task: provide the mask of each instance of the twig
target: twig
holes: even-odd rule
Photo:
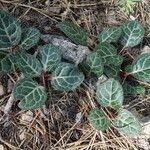
[[[14,98],[13,94],[11,94],[4,109],[4,114],[8,114],[10,111],[12,107],[14,100]]]

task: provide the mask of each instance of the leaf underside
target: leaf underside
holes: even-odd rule
[[[61,60],[61,53],[58,47],[55,46],[51,44],[47,44],[43,46],[41,46],[38,50],[38,55],[37,55],[43,67],[44,72],[45,71],[49,71],[50,72],[54,70],[60,62]]]
[[[19,24],[15,18],[10,15],[6,12],[2,10],[0,10],[0,49],[4,49],[18,44],[20,40],[21,36],[21,28]]]
[[[129,21],[125,22],[122,26],[122,32],[120,40],[120,43],[125,46],[128,46],[133,47],[139,44],[142,40],[144,36],[144,29],[140,23],[136,21]]]
[[[120,27],[109,27],[105,29],[99,34],[98,38],[99,42],[108,42],[108,43],[112,42],[116,42],[119,38],[121,35],[121,31],[122,31]]]
[[[105,115],[101,110],[97,109],[93,109],[90,111],[89,118],[89,119],[91,123],[95,129],[104,131],[105,130],[109,127],[110,123],[106,116]]]
[[[104,69],[102,59],[99,53],[98,52],[94,52],[90,54],[89,54],[84,62],[83,61],[82,67],[84,71],[88,74],[96,75],[97,77],[101,76],[103,72],[103,67]]]
[[[114,125],[117,129],[130,136],[136,136],[140,134],[141,126],[139,122],[132,113],[124,109],[125,110],[122,110],[119,112],[117,117],[114,121]]]
[[[24,75],[26,77],[35,77],[40,75],[42,71],[42,66],[38,59],[32,55],[29,54],[25,52],[20,52],[22,53],[17,54],[16,59],[16,63],[15,63],[16,65],[19,69]]]
[[[81,84],[84,79],[84,76],[82,72],[80,72],[76,66],[72,64],[66,63],[60,63],[53,73],[52,74],[52,79],[51,84],[54,89],[60,91],[69,91],[73,90]]]
[[[121,84],[116,80],[112,78],[111,78],[106,81],[98,85],[96,93],[96,98],[99,103],[104,107],[110,107],[114,109],[118,109],[122,106],[123,100],[123,90]]]
[[[47,98],[47,95],[45,91],[45,88],[39,85],[31,79],[29,78],[25,78],[23,79],[22,79],[16,82],[15,86],[13,90],[13,93],[15,100],[20,100],[20,102],[18,106],[22,109],[35,109],[41,107],[43,105]]]
[[[23,29],[21,39],[20,43],[21,42],[20,46],[22,50],[27,50],[31,48],[37,44],[40,38],[40,33],[36,28],[30,27],[31,28],[27,28]]]
[[[72,22],[70,21],[62,21],[64,22],[60,22],[57,26],[60,30],[66,34],[66,36],[68,36],[75,44],[79,44],[82,45],[87,46],[87,36],[88,38],[87,34],[84,29],[83,29]]]
[[[146,82],[150,82],[150,55],[148,52],[147,54],[143,54],[137,57],[133,62],[131,68],[132,71],[131,72],[132,75],[139,80],[146,81]]]

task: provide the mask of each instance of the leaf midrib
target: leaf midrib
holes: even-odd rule
[[[25,60],[24,57],[21,56],[23,60],[27,65],[27,66],[32,69],[30,70],[34,70],[32,71],[38,75],[39,74],[40,74],[38,71],[31,67],[29,63],[27,63],[29,62]],[[37,67],[37,63],[35,61],[36,65]]]
[[[12,41],[6,29],[8,28],[4,25],[6,24],[4,23],[2,18],[0,18],[2,22],[2,24],[4,27],[4,31],[5,31],[10,43],[12,43]]]

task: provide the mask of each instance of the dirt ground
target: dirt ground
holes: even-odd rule
[[[138,140],[134,138],[130,138],[117,132],[112,129],[110,129],[105,132],[97,131],[92,127],[87,118],[91,108],[95,106],[95,96],[93,92],[82,86],[73,92],[63,93],[57,92],[59,93],[53,92],[50,88],[48,89],[49,97],[45,107],[37,110],[28,111],[20,110],[17,106],[17,102],[14,103],[8,114],[4,114],[3,110],[6,105],[11,93],[11,90],[13,85],[14,77],[12,76],[4,76],[0,78],[0,82],[4,88],[5,94],[0,99],[0,150],[104,150],[147,150],[140,145]],[[0,9],[3,9],[9,12],[22,22],[23,26],[33,26],[39,29],[44,34],[50,34],[63,35],[56,27],[57,23],[65,19],[69,19],[86,29],[90,36],[92,46],[96,41],[96,37],[101,30],[105,27],[113,25],[117,26],[121,24],[123,21],[136,18],[144,25],[146,32],[145,37],[141,46],[130,51],[130,55],[134,58],[142,51],[144,46],[149,46],[150,42],[150,0],[144,0],[136,5],[134,8],[134,12],[127,15],[120,10],[115,0],[8,0],[0,0]],[[142,119],[149,118],[150,114],[150,84],[141,83],[146,86],[146,95],[142,95],[134,97],[126,96],[124,106],[132,111]],[[150,138],[148,142],[150,146]],[[150,120],[146,119],[147,123]]]

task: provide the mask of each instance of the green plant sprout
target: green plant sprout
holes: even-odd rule
[[[132,113],[122,108],[123,106],[124,94],[144,94],[145,88],[141,85],[132,86],[127,81],[123,82],[125,77],[130,77],[130,79],[139,80],[146,82],[150,82],[150,54],[141,54],[128,66],[121,66],[125,59],[118,54],[117,48],[113,44],[114,42],[118,42],[124,47],[133,47],[140,44],[144,36],[144,29],[140,23],[136,21],[128,21],[124,23],[119,27],[110,27],[105,29],[97,36],[99,42],[90,54],[86,57],[84,61],[77,66],[74,64],[62,61],[61,53],[59,48],[51,44],[43,45],[36,49],[34,54],[29,53],[31,48],[39,44],[40,33],[36,28],[30,27],[23,30],[16,19],[3,10],[0,10],[0,75],[12,74],[17,71],[23,74],[24,78],[17,81],[12,92],[16,101],[20,101],[18,105],[21,109],[33,109],[40,108],[45,102],[47,98],[47,93],[45,84],[49,83],[52,89],[64,92],[73,90],[80,86],[80,85],[87,76],[99,78],[103,73],[110,79],[98,85],[96,91],[96,99],[99,104],[104,107],[113,109],[116,113],[114,118],[108,118],[106,114],[98,108],[91,110],[89,115],[89,119],[92,125],[98,130],[105,131],[108,127],[112,126],[121,131],[131,136],[139,134],[141,126],[137,119],[133,115]],[[85,30],[69,21],[60,22],[57,27],[76,44],[84,45],[84,46],[88,44],[88,35]]]
[[[117,6],[119,7],[121,11],[128,15],[129,13],[133,13],[134,12],[134,8],[137,3],[142,1],[140,0],[120,0],[116,1]]]

